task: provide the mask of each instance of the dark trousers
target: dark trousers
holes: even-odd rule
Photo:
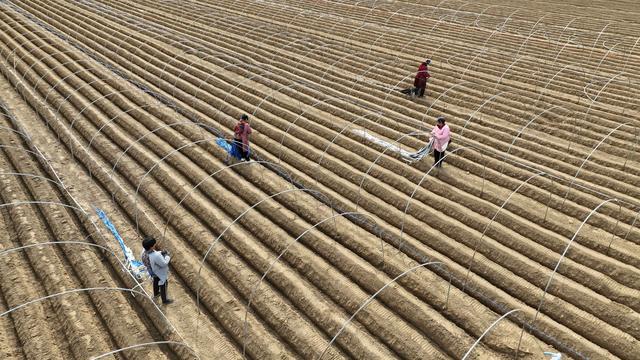
[[[435,167],[442,167],[442,164],[445,153],[445,151],[440,152],[434,149],[433,151],[434,155],[434,163]]]
[[[236,146],[241,159],[248,161],[250,160],[249,153],[248,144],[246,151],[241,139],[234,139],[234,145]]]
[[[168,281],[167,279],[163,285],[159,285],[159,289],[161,297],[163,303],[166,303],[168,299],[167,297],[167,293]]]
[[[426,89],[426,85],[425,87],[416,87],[415,90],[415,94],[419,97],[423,97]]]
[[[153,278],[153,293],[154,297],[158,296],[159,294],[159,280],[160,280],[157,276],[153,275],[152,280]]]

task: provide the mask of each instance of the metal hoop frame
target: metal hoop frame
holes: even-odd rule
[[[207,257],[214,247],[221,239],[228,230],[246,214],[253,209],[266,201],[271,200],[280,195],[295,192],[305,192],[318,194],[328,199],[330,199],[325,194],[320,191],[302,188],[302,189],[297,188],[295,189],[290,189],[284,190],[264,198],[246,209],[229,224],[227,226],[211,244],[205,253],[198,268],[196,298],[198,312],[200,310],[200,306],[201,272]],[[331,206],[332,213],[335,213],[334,207]]]
[[[431,262],[426,262],[413,267],[409,269],[397,276],[382,287],[361,304],[359,308],[355,311],[353,315],[343,323],[341,327],[338,331],[330,341],[325,348],[318,358],[318,360],[321,360],[324,355],[335,341],[348,325],[362,309],[363,309],[376,298],[377,295],[379,294],[389,286],[395,283],[399,279],[409,273],[419,268],[434,264],[444,265],[443,263],[435,261]],[[445,304],[448,304],[449,294],[451,286],[450,282],[446,297]]]
[[[335,222],[335,218],[342,216],[355,215],[355,214],[369,217],[369,218],[373,219],[371,216],[360,213],[352,212],[346,212],[344,213],[334,214],[321,220],[310,227],[289,243],[269,265],[267,269],[252,289],[249,298],[245,312],[243,326],[243,337],[242,342],[243,354],[243,358],[246,358],[246,341],[248,330],[247,315],[251,308],[251,304],[254,296],[260,286],[273,267],[288,250],[292,245],[297,244],[302,237],[312,230],[326,222],[332,220]],[[382,260],[384,264],[384,244],[381,237],[381,246]]]
[[[278,164],[269,161],[259,160],[260,161],[245,162],[241,162],[229,165],[217,170],[210,174],[205,177],[188,191],[172,209],[169,213],[170,215],[165,222],[162,233],[162,239],[166,238],[165,237],[168,226],[175,214],[177,208],[205,181],[214,177],[218,174],[226,170],[236,167],[254,164],[268,164],[279,168],[287,174],[289,174],[285,168]],[[296,187],[292,184],[292,177],[289,175],[291,187],[292,189]]]
[[[503,315],[491,324],[481,335],[474,343],[464,355],[463,354],[462,360],[467,360],[475,348],[486,335],[501,321],[506,318],[513,313],[523,310],[519,309],[514,309],[509,311]],[[517,354],[516,357],[517,359]]]
[[[139,291],[131,289],[126,288],[112,287],[95,287],[93,288],[87,288],[67,290],[35,299],[14,307],[0,314],[0,318],[11,313],[12,312],[35,303],[43,301],[48,299],[57,297],[72,293],[76,293],[80,292],[100,290],[113,290],[125,292],[135,293],[139,294],[153,302],[153,299],[149,297],[149,295]]]
[[[476,255],[478,246],[484,237],[486,233],[494,221],[497,216],[503,209],[509,201],[513,195],[514,195],[525,185],[531,180],[537,177],[547,175],[543,172],[539,172],[529,177],[518,186],[505,200],[501,206],[496,212],[489,222],[486,226],[481,236],[475,243],[474,250],[468,266],[463,285],[463,292],[466,287],[468,280],[469,275]]]
[[[92,357],[91,360],[96,360],[128,350],[143,347],[155,345],[161,345],[170,344],[176,346],[182,346],[186,348],[194,355],[196,359],[200,359],[200,357],[194,349],[185,342],[167,341],[157,341],[153,342],[150,342],[138,344],[122,348],[115,350],[96,356]]]

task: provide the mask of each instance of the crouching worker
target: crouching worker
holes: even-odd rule
[[[169,304],[173,302],[173,300],[167,298],[168,277],[170,257],[167,251],[160,251],[157,249],[156,240],[153,238],[145,238],[145,248],[148,258],[149,265],[154,277],[154,297],[156,294],[156,280],[161,299],[163,304]]]

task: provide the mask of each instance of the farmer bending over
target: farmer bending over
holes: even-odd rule
[[[423,97],[426,89],[427,83],[427,79],[431,77],[428,71],[428,66],[432,60],[428,59],[419,66],[418,71],[414,79],[415,94],[419,97]]]

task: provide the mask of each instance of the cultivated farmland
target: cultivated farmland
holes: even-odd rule
[[[544,352],[562,353],[563,359],[640,359],[640,84],[640,6],[634,1],[435,1],[201,0],[197,1],[105,0],[0,0],[0,240],[0,359],[243,359],[545,359]],[[105,211],[137,258],[143,236],[154,236],[172,255],[169,292],[175,303],[164,306],[127,270],[117,241],[96,215],[96,207]],[[422,149],[438,116],[445,116],[453,134],[443,168],[434,168],[431,156],[409,164],[398,153]],[[252,161],[228,164],[216,138],[229,136],[242,113],[250,116]],[[426,98],[413,98],[397,91],[411,86],[419,63],[432,59]]]

